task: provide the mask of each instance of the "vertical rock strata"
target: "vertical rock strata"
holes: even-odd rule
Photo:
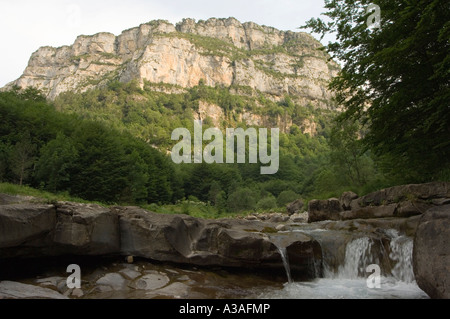
[[[328,61],[328,56],[320,50],[321,44],[310,35],[300,32],[282,31],[250,22],[242,23],[233,18],[225,19],[212,19],[196,22],[191,19],[186,19],[175,25],[160,20],[150,22],[122,32],[119,36],[109,33],[100,33],[90,36],[79,36],[71,46],[64,46],[59,48],[43,47],[32,54],[28,66],[20,78],[8,84],[6,88],[16,85],[22,88],[35,87],[44,91],[51,100],[66,91],[82,92],[102,85],[114,79],[124,82],[136,80],[142,85],[146,82],[168,84],[184,88],[189,88],[197,85],[201,79],[209,86],[217,85],[250,87],[254,92],[260,92],[275,100],[280,99],[287,93],[295,97],[305,104],[310,103],[316,107],[329,108],[331,94],[327,89],[327,83],[337,73],[338,65],[332,61]]]

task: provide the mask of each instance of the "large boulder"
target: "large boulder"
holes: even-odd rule
[[[351,205],[352,201],[358,198],[358,196],[356,193],[349,191],[348,192],[344,192],[339,199],[341,205],[343,210],[351,210]]]
[[[303,213],[304,202],[300,199],[297,200],[287,205],[287,211],[290,216],[295,215],[293,214]]]
[[[423,215],[417,228],[414,244],[413,257],[413,264],[416,280],[420,288],[426,292],[431,298],[446,299],[450,299],[450,205],[436,207],[429,210]]]
[[[272,239],[277,233],[275,225],[265,222],[233,219],[213,220],[203,220],[184,215],[163,215],[154,213],[135,207],[117,208],[120,217],[121,241],[121,248],[122,254],[135,256],[153,260],[205,266],[214,266],[268,269],[284,269],[280,251]],[[289,256],[294,260],[293,269],[294,274],[306,277],[310,274],[309,268],[313,259],[321,257],[320,245],[311,237],[302,234],[301,238],[294,236],[288,236],[283,243],[283,247],[288,247]]]
[[[295,234],[290,234],[290,242],[285,249],[289,260],[291,272],[294,277],[302,275],[304,279],[309,278],[317,278],[322,277],[323,273],[322,264],[323,255],[322,248],[318,241],[312,237],[308,235],[300,233]]]
[[[397,206],[395,214],[397,217],[409,217],[423,214],[429,209],[433,206],[432,205],[426,202],[418,200],[409,200],[401,202],[397,205]]]
[[[20,256],[20,252],[17,247],[32,247],[37,245],[47,243],[48,235],[54,230],[56,222],[56,211],[53,205],[36,204],[27,203],[23,204],[0,205],[0,258]]]
[[[336,221],[341,219],[340,213],[342,210],[341,204],[339,200],[335,198],[325,200],[313,200],[309,202],[308,207],[309,217],[308,222],[310,223],[327,220],[332,220]]]
[[[189,256],[192,252],[192,244],[200,232],[204,227],[203,222],[195,218],[183,215],[168,215],[152,213],[137,207],[117,207],[116,210],[119,216],[121,237],[121,249],[122,254],[162,261],[185,263],[189,262]]]
[[[269,269],[284,269],[279,247],[270,239],[277,234],[278,223],[234,219],[212,220],[205,220],[183,215],[167,215],[153,213],[137,207],[120,207],[108,208],[97,205],[60,202],[53,205],[30,203],[0,205],[0,259],[43,257],[53,257],[70,255],[85,256],[105,256],[109,255],[139,257],[162,262],[170,262],[203,266],[214,266]],[[282,246],[287,248],[289,256],[294,260],[293,271],[304,277],[311,273],[308,268],[321,256],[320,245],[312,238],[306,235],[287,236]]]
[[[108,208],[97,205],[89,204],[63,203],[56,204],[57,214],[57,220],[53,237],[53,243],[62,249],[67,253],[77,255],[99,255],[118,254],[120,251],[120,242],[119,217]]]
[[[354,210],[346,211],[340,213],[341,220],[360,219],[386,218],[387,217],[395,217],[397,206],[397,204],[390,204],[392,205],[373,206],[365,207]]]
[[[24,203],[5,205],[0,205],[0,258],[10,258],[23,257],[27,258],[69,255],[89,255],[94,256],[120,253],[120,242],[118,216],[106,208],[96,205],[69,203],[60,203],[52,205],[29,202]]]
[[[422,214],[432,207],[444,205],[450,203],[450,182],[435,182],[423,184],[414,184],[397,186],[377,191],[358,198],[358,195],[352,192],[344,192],[339,199],[320,200],[314,200],[309,203],[309,223],[330,220],[370,219],[395,217],[406,218]]]
[[[374,192],[360,198],[359,202],[361,206],[377,206],[401,202],[407,200],[429,200],[443,198],[450,198],[450,182],[431,182],[433,183],[419,184],[413,184],[397,186]]]

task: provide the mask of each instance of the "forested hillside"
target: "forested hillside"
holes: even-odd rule
[[[296,105],[288,96],[278,103],[265,99],[233,95],[228,88],[199,85],[181,94],[155,93],[154,88],[142,89],[133,82],[126,84],[111,82],[107,87],[91,90],[82,94],[66,93],[51,103],[45,101],[38,91],[31,89],[0,93],[1,122],[1,162],[0,177],[3,182],[23,184],[57,193],[66,193],[80,198],[112,204],[175,204],[187,199],[196,202],[200,201],[214,208],[214,212],[231,212],[275,209],[299,198],[335,196],[347,188],[359,192],[366,192],[388,183],[376,170],[372,159],[364,151],[356,138],[360,132],[357,126],[347,126],[344,131],[332,127],[337,112]],[[169,138],[173,129],[181,127],[192,129],[195,116],[202,101],[219,105],[223,110],[224,117],[219,127],[247,127],[246,123],[239,120],[239,114],[247,110],[276,120],[280,116],[288,116],[292,121],[292,126],[280,135],[280,169],[276,175],[260,175],[260,164],[174,164],[168,153],[175,142]],[[309,119],[315,128],[313,135],[300,126]],[[214,120],[206,118],[204,128],[214,127]]]

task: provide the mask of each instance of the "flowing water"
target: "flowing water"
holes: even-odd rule
[[[391,250],[390,258],[397,263],[392,270],[392,274],[394,278],[402,282],[411,283],[415,282],[415,278],[412,265],[413,245],[413,239],[405,236],[397,236],[391,240],[390,246]]]
[[[429,299],[428,295],[419,288],[415,281],[412,265],[413,239],[406,236],[400,236],[396,230],[389,230],[387,234],[391,237],[389,255],[381,245],[376,246],[376,241],[368,237],[355,238],[346,245],[344,259],[335,271],[324,255],[323,263],[324,277],[308,282],[287,282],[282,289],[269,290],[259,294],[258,298],[289,299]],[[383,262],[390,265],[389,273],[385,270],[380,272],[379,276],[372,271],[376,268],[380,269]],[[378,281],[378,285],[373,285],[375,277]],[[374,268],[368,268],[371,264]]]
[[[288,283],[293,283],[293,280],[291,274],[290,268],[289,261],[286,249],[285,247],[277,247],[282,259],[283,263],[286,273],[288,281]]]
[[[70,258],[70,263],[79,263],[82,267],[82,277],[83,283],[81,296],[74,298],[99,299],[150,299],[154,298],[211,299],[340,299],[428,299],[428,297],[416,284],[412,267],[413,238],[400,235],[396,230],[385,231],[384,243],[377,237],[365,237],[364,233],[355,238],[341,232],[317,229],[300,231],[314,237],[322,246],[322,259],[310,263],[311,273],[321,277],[311,281],[299,282],[294,281],[291,275],[291,266],[287,252],[285,239],[290,239],[297,234],[288,232],[282,236],[271,238],[273,243],[277,246],[283,261],[285,272],[271,272],[270,275],[238,270],[185,268],[142,260],[131,264],[116,261],[101,263],[97,260],[90,262]],[[39,289],[45,288],[72,297],[66,285],[68,259],[48,270],[43,270],[36,269],[36,273],[27,271],[28,277],[6,275],[3,269],[0,273],[0,298],[14,296],[42,297]],[[2,282],[17,279],[18,283]],[[377,265],[381,276],[376,275]],[[44,269],[48,266],[42,265]]]

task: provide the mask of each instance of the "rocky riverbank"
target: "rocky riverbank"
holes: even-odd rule
[[[270,236],[277,232],[276,223],[233,219],[211,220],[198,219],[185,215],[165,215],[153,213],[137,207],[115,207],[107,208],[96,205],[61,202],[54,204],[40,204],[24,198],[5,196],[1,197],[4,204],[0,206],[0,259],[37,258],[73,255],[78,256],[128,256],[145,258],[150,260],[200,266],[213,266],[266,269],[283,267],[282,261],[277,246],[270,240]],[[300,273],[307,273],[308,266],[313,258],[320,258],[321,254],[320,246],[314,239],[306,235],[299,234],[285,239],[283,243],[301,262],[295,265],[294,270]]]
[[[96,257],[133,258],[142,258],[149,261],[201,267],[222,267],[241,270],[276,270],[276,274],[283,274],[284,270],[282,251],[286,252],[294,279],[311,279],[323,276],[326,261],[326,271],[332,271],[342,265],[347,245],[359,237],[370,241],[375,263],[380,264],[384,273],[391,273],[395,267],[395,262],[390,258],[394,237],[392,232],[414,238],[414,270],[419,286],[433,298],[449,298],[449,241],[450,195],[450,183],[432,183],[420,185],[407,185],[380,191],[360,198],[355,194],[346,193],[339,199],[309,202],[309,212],[303,212],[299,209],[291,209],[292,216],[281,214],[252,215],[244,219],[205,220],[183,215],[164,215],[153,213],[137,207],[103,207],[98,205],[61,202],[46,204],[34,198],[0,195],[0,262],[25,261],[31,258]],[[5,279],[0,284],[0,295],[5,286],[11,288],[12,283]],[[125,286],[133,285],[132,280]],[[138,285],[132,289],[140,290]],[[148,274],[141,274],[138,279]]]
[[[282,271],[277,275],[271,275],[229,270],[218,268],[201,268],[151,262],[144,260],[134,260],[133,264],[126,263],[122,258],[86,259],[79,257],[69,257],[55,263],[44,262],[44,266],[39,272],[31,273],[26,277],[18,279],[0,280],[0,298],[25,299],[123,299],[223,299],[250,298],[252,293],[256,295],[267,289],[281,289],[283,285],[283,275]],[[67,277],[71,274],[66,272],[67,265],[74,262],[79,263],[81,270],[81,288],[67,288]],[[33,262],[43,262],[42,260],[33,260]]]

